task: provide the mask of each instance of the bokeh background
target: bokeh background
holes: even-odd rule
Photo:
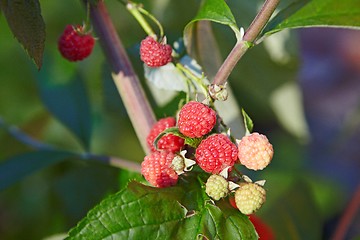
[[[274,35],[249,51],[239,63],[230,76],[229,83],[233,92],[232,101],[227,107],[237,112],[242,106],[254,121],[256,131],[267,134],[275,149],[275,154],[272,164],[264,171],[248,174],[256,180],[266,179],[267,202],[257,215],[271,226],[278,239],[329,239],[350,200],[360,183],[360,50],[358,46],[360,35],[359,31],[319,28],[309,29],[285,31]],[[10,158],[35,149],[18,141],[9,133],[7,126],[17,126],[25,133],[41,142],[63,149],[80,152],[85,151],[76,136],[52,114],[44,102],[58,102],[62,95],[45,96],[41,93],[45,86],[66,86],[71,82],[79,82],[82,90],[77,92],[81,98],[89,99],[91,123],[90,153],[114,156],[141,163],[144,155],[112,80],[109,69],[99,44],[97,44],[91,57],[79,63],[70,63],[61,58],[57,50],[57,39],[67,24],[81,24],[87,16],[81,1],[40,1],[47,34],[43,66],[39,72],[13,36],[4,17],[0,15],[0,161],[5,162]],[[66,232],[85,216],[87,212],[106,196],[124,187],[128,178],[139,177],[135,174],[100,163],[76,159],[69,159],[29,175],[0,192],[0,239],[43,239]],[[118,1],[107,1],[108,8],[119,34],[158,117],[175,114],[178,96],[172,102],[160,104],[143,76],[143,68],[138,55],[139,43],[146,35],[133,18]],[[196,14],[200,1],[147,0],[142,2],[163,24],[169,44],[179,39],[185,26]],[[238,24],[246,28],[254,17],[262,1],[228,1]],[[235,42],[234,33],[224,25],[211,24],[218,47],[212,55],[225,58]],[[346,239],[353,239],[359,235],[360,223],[359,208],[355,218],[348,227]],[[235,114],[234,122],[241,124],[241,117]],[[280,8],[285,6],[290,1],[282,1]],[[13,169],[21,169],[21,164]],[[212,74],[208,68],[208,76]],[[198,60],[201,65],[201,56]]]

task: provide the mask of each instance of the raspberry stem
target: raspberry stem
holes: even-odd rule
[[[237,42],[229,54],[216,74],[213,80],[212,84],[221,85],[225,84],[229,76],[236,65],[248,49],[252,47],[255,43],[257,37],[268,21],[275,10],[280,1],[281,0],[266,0],[261,9],[245,33],[243,39]]]
[[[143,16],[144,15],[151,19],[158,27],[160,32],[160,39],[162,39],[164,35],[163,27],[162,26],[160,22],[151,14],[148,11],[143,8],[138,4],[129,1],[126,5],[126,7],[130,13],[131,13],[141,26],[146,33],[150,36],[154,37],[156,40],[157,38],[155,33],[149,24],[145,19]]]
[[[90,16],[95,30],[99,37],[99,41],[106,56],[112,68],[113,73],[112,76],[118,91],[123,101],[138,138],[145,152],[149,152],[146,140],[146,137],[150,131],[155,122],[155,117],[153,112],[143,90],[138,77],[135,72],[128,57],[124,47],[119,37],[103,1],[99,1],[98,4],[90,6]],[[88,0],[83,0],[86,4]]]
[[[206,99],[211,100],[211,98],[208,91],[207,87],[204,84],[201,79],[196,76],[188,69],[183,65],[181,63],[177,63],[176,66],[177,68],[183,72],[185,76],[186,76],[191,80],[195,82],[201,89]],[[195,87],[196,89],[196,86]]]

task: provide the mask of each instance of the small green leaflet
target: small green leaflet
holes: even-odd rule
[[[246,110],[242,109],[243,120],[244,122],[246,133],[246,134],[250,134],[252,132],[253,128],[253,122],[251,118],[249,116],[245,111]]]

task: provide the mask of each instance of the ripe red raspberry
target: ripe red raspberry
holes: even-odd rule
[[[172,52],[172,49],[170,45],[161,43],[156,41],[153,37],[149,36],[143,40],[141,41],[140,48],[140,57],[142,61],[150,67],[154,67],[152,68],[159,67],[165,65],[170,62],[171,62],[172,58],[171,56]]]
[[[182,107],[179,113],[178,126],[181,133],[186,136],[192,138],[196,137],[197,138],[201,137],[206,134],[210,132],[213,128],[216,122],[216,112],[212,109],[205,105],[199,102],[194,101],[190,101]]]
[[[167,117],[167,118],[160,119],[157,123],[154,124],[150,132],[147,137],[147,143],[153,153],[156,149],[154,145],[154,142],[158,135],[163,131],[168,128],[176,126],[176,122],[175,118],[171,117]],[[158,142],[157,143],[157,148],[160,150],[167,150],[173,152],[179,152],[184,145],[184,139],[181,138],[172,134],[167,134],[160,138]]]
[[[264,188],[256,183],[252,183],[249,182],[240,184],[240,187],[236,189],[235,194],[235,200],[237,208],[244,214],[249,215],[254,213],[255,212],[262,206],[266,199],[266,192]]]
[[[165,151],[159,152],[154,152],[144,158],[144,160],[141,165],[141,173],[149,183],[156,187],[162,188],[172,186],[176,184],[178,180],[178,174],[171,167],[172,161],[176,155],[174,153]]]
[[[227,167],[232,167],[237,159],[238,151],[236,145],[232,143],[228,137],[222,134],[215,134],[210,136],[204,140],[200,143],[196,150],[196,160],[198,164],[204,171],[215,174],[219,174],[221,171]]]
[[[82,60],[90,55],[95,44],[95,40],[93,36],[89,33],[85,32],[83,26],[79,25],[75,26],[67,25],[64,31],[60,37],[58,41],[58,48],[63,57],[71,61],[78,61]]]
[[[272,146],[265,135],[260,134],[255,132],[242,138],[238,145],[238,149],[239,151],[238,155],[240,163],[244,165],[249,169],[256,170],[261,170],[265,168],[269,164],[272,159],[274,151]]]

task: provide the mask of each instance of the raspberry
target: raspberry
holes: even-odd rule
[[[155,123],[147,137],[147,143],[151,150],[152,152],[156,151],[156,149],[154,145],[154,142],[158,135],[163,131],[168,128],[176,126],[176,122],[175,118],[171,117],[167,117],[167,118],[160,119],[157,123]],[[160,150],[167,150],[173,152],[177,152],[181,150],[181,149],[184,145],[184,139],[181,138],[170,133],[165,135],[158,140],[157,144],[157,148]]]
[[[262,205],[265,202],[266,198],[266,192],[264,188],[259,185],[255,183],[242,183],[238,189],[236,189],[235,194],[235,200],[237,208],[244,214],[249,215],[257,211]]]
[[[215,134],[210,136],[201,142],[196,150],[196,160],[199,166],[205,171],[210,173],[217,174],[227,167],[232,167],[237,159],[238,151],[236,145],[232,143],[228,137],[222,134]]]
[[[63,57],[71,61],[77,61],[82,60],[90,55],[94,46],[95,42],[94,37],[90,33],[86,33],[83,26],[78,25],[74,26],[70,25],[67,25],[64,31],[60,37],[58,41],[58,48]]]
[[[244,165],[249,169],[256,170],[261,170],[265,168],[269,164],[272,159],[274,151],[272,146],[265,135],[260,134],[255,132],[242,138],[238,145],[238,149],[239,151],[238,155],[240,163]]]
[[[273,231],[270,226],[266,224],[263,220],[253,214],[249,216],[250,221],[251,221],[255,228],[255,229],[259,236],[259,239],[264,240],[274,240],[275,238],[274,232]]]
[[[172,161],[176,155],[174,153],[165,151],[159,152],[154,152],[144,158],[144,160],[141,165],[141,173],[149,183],[156,187],[162,188],[171,186],[176,184],[178,180],[178,176],[176,172],[171,168]]]
[[[216,122],[216,114],[214,110],[203,104],[199,102],[194,101],[190,101],[182,107],[179,113],[178,126],[181,133],[186,136],[192,138],[196,137],[197,138],[201,137],[206,134],[210,132],[213,128]]]
[[[206,187],[205,191],[209,197],[210,197],[215,200],[220,200],[218,199],[225,197],[228,193],[229,191],[228,186],[229,188],[229,183],[227,182],[225,178],[219,175],[213,174],[215,175],[211,175],[208,179],[205,186]]]
[[[141,41],[140,48],[140,57],[143,62],[150,67],[154,67],[152,68],[159,67],[165,65],[170,62],[171,62],[172,58],[171,56],[172,52],[172,49],[170,45],[161,43],[156,41],[153,37],[149,36],[143,40]]]

